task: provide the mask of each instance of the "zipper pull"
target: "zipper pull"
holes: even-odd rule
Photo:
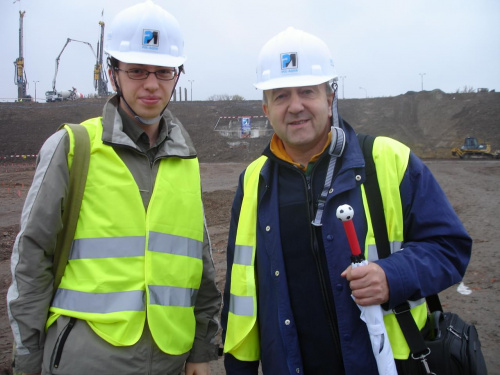
[[[462,338],[459,332],[456,330],[454,328],[451,324],[447,329],[448,331],[457,337],[457,338],[462,339]]]

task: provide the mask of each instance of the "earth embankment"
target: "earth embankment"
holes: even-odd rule
[[[408,145],[422,158],[451,158],[450,148],[462,145],[465,137],[472,136],[491,144],[493,149],[500,149],[500,93],[492,92],[461,94],[446,94],[439,90],[408,93],[394,97],[339,100],[339,111],[343,118],[353,126],[356,131],[369,134],[390,136]],[[37,154],[44,140],[64,122],[80,122],[91,117],[100,116],[105,99],[86,99],[77,101],[54,103],[0,103],[0,157],[11,155]],[[251,160],[258,156],[271,136],[257,138],[246,138],[243,148],[231,148],[229,138],[222,137],[214,128],[220,117],[241,116],[259,116],[263,115],[260,101],[191,101],[170,103],[169,108],[180,120],[188,130],[193,140],[201,162],[238,162]]]

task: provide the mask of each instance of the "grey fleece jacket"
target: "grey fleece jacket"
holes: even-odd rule
[[[172,356],[162,352],[155,344],[146,323],[140,341],[131,347],[115,347],[104,341],[91,330],[86,322],[78,320],[67,337],[57,369],[52,366],[59,348],[61,334],[68,329],[66,317],[62,317],[45,332],[45,326],[53,292],[52,260],[57,236],[63,225],[61,212],[68,188],[68,177],[67,156],[69,149],[69,138],[65,130],[60,130],[47,139],[39,153],[34,179],[22,210],[20,231],[15,241],[11,260],[12,282],[7,295],[8,314],[15,341],[16,355],[15,360],[16,370],[22,372],[40,372],[43,364],[43,374],[74,374],[107,373],[134,374],[179,373],[186,362],[204,362],[217,359],[216,335],[219,329],[218,315],[221,302],[221,295],[215,284],[215,270],[206,225],[203,250],[203,275],[195,306],[195,314],[197,323],[195,340],[191,351],[179,356]],[[194,158],[196,154],[191,139],[182,125],[168,110],[164,113],[155,157],[150,159],[128,135],[135,132],[124,132],[124,127],[136,126],[130,118],[122,118],[118,111],[118,99],[115,95],[104,106],[102,121],[103,131],[102,141],[113,148],[124,162],[135,179],[146,209],[152,193],[160,160],[167,157]]]

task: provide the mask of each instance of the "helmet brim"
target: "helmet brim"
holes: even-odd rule
[[[323,76],[311,75],[304,76],[297,76],[283,77],[271,79],[267,81],[256,83],[253,84],[257,89],[266,90],[281,88],[294,87],[315,86],[330,81],[336,77],[335,75],[327,75]]]
[[[131,51],[125,52],[115,51],[111,51],[107,50],[106,53],[118,60],[125,63],[132,64],[137,64],[158,66],[167,67],[178,67],[184,64],[185,61],[187,60],[185,56],[179,56],[179,57],[164,55],[153,53],[135,52]]]

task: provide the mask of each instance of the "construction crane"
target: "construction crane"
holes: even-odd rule
[[[52,83],[52,91],[48,91],[45,93],[47,102],[56,101],[67,99],[66,97],[61,98],[56,88],[56,82],[58,71],[61,56],[64,51],[69,43],[73,41],[73,42],[77,42],[87,44],[90,48],[96,60],[97,60],[97,56],[91,44],[88,42],[67,38],[67,40],[61,51],[57,57],[55,61],[55,72],[54,77]]]
[[[24,68],[23,45],[23,19],[26,11],[19,11],[20,16],[19,37],[19,57],[14,61],[15,69],[15,83],[18,87],[18,101],[27,100],[31,100],[31,96],[27,95],[26,88],[27,90],[27,81],[26,74]]]
[[[109,95],[107,83],[108,84],[107,76],[103,67],[103,55],[104,33],[104,29],[105,23],[100,20],[99,24],[101,28],[100,36],[100,40],[98,42],[98,53],[96,63],[94,70],[94,88],[96,89],[99,96],[105,96]]]
[[[61,56],[68,44],[73,41],[76,42],[87,44],[90,48],[95,58],[97,59],[96,53],[95,52],[91,44],[88,42],[77,40],[72,39],[68,38],[64,46],[59,54],[56,59],[55,64],[55,73],[52,84],[52,88],[55,92],[56,81],[58,70],[59,65]]]
[[[91,49],[96,61],[94,68],[94,88],[96,89],[99,96],[105,96],[109,95],[108,88],[108,81],[105,69],[103,69],[103,55],[104,33],[104,29],[105,23],[101,21],[99,22],[100,28],[100,39],[97,44],[98,55],[97,56],[91,44],[87,42],[68,38],[65,44],[56,59],[55,66],[55,72],[52,85],[52,91],[46,91],[46,100],[47,102],[71,99],[71,90],[68,98],[66,98],[64,94],[62,98],[60,94],[56,89],[56,82],[60,60],[62,54],[69,43],[73,41],[87,44]]]

